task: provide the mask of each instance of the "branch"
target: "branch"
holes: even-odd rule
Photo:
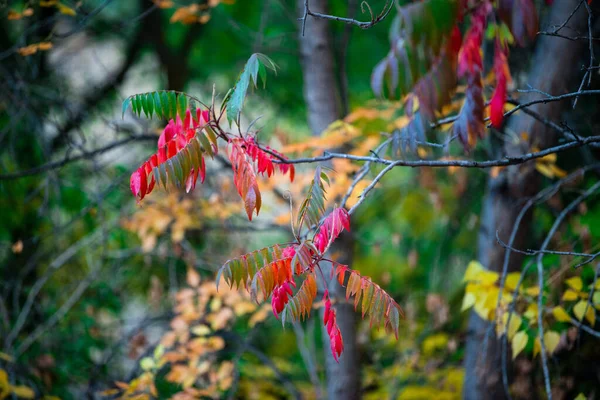
[[[309,0],[304,0],[304,16],[298,20],[302,21],[302,34],[304,36],[306,20],[308,16],[327,20],[331,20],[348,24],[360,27],[362,29],[368,29],[383,21],[389,14],[394,4],[394,0],[386,0],[386,3],[380,14],[376,16],[373,13],[371,8],[367,2],[363,1],[361,4],[361,11],[363,12],[368,11],[371,16],[371,21],[361,21],[351,18],[342,17],[310,11]]]
[[[98,155],[109,151],[134,141],[141,140],[157,140],[156,135],[144,134],[129,137],[109,144],[103,147],[87,152],[82,153],[74,156],[67,154],[62,160],[50,162],[27,170],[3,174],[0,174],[0,180],[13,180],[28,176],[35,175],[52,170],[60,168],[70,163],[84,159],[90,159]]]
[[[399,166],[410,167],[436,167],[434,168],[447,167],[478,168],[483,169],[500,166],[507,166],[520,164],[552,154],[563,152],[567,150],[577,148],[594,143],[600,143],[600,136],[590,136],[579,140],[571,141],[563,144],[551,147],[541,151],[528,153],[518,156],[504,158],[484,161],[464,160],[394,160],[370,156],[359,156],[342,153],[332,152],[325,152],[322,156],[292,159],[286,159],[276,156],[275,163],[284,164],[302,164],[319,162],[334,159],[344,159],[377,163],[395,167]]]

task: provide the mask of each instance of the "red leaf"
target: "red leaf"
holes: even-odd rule
[[[316,248],[323,254],[326,250],[340,234],[344,228],[349,231],[350,230],[349,217],[348,212],[343,208],[336,208],[331,212],[323,222],[318,233],[314,235],[313,241]]]
[[[496,44],[494,63],[494,68],[496,79],[496,86],[490,104],[490,116],[492,124],[495,128],[500,128],[502,124],[504,111],[504,104],[507,98],[507,86],[511,79],[506,53],[508,52],[508,49],[502,45],[498,40]]]
[[[463,44],[459,53],[458,68],[458,76],[463,77],[468,74],[471,75],[480,73],[483,68],[481,54],[481,46],[485,29],[487,15],[491,10],[491,6],[486,2],[475,11],[471,19],[472,23],[470,29],[466,34]]]
[[[256,176],[251,161],[248,157],[247,150],[244,139],[232,139],[230,142],[231,148],[229,156],[231,162],[234,175],[234,183],[238,191],[244,202],[245,209],[250,220],[252,219],[252,215],[254,208],[259,213],[261,205],[261,195],[256,180]]]
[[[288,158],[268,146],[264,146],[269,152],[265,151],[258,146],[254,137],[247,137],[244,142],[244,147],[246,148],[246,152],[257,165],[257,169],[258,173],[270,177],[274,172],[275,168],[273,160],[285,160]],[[294,181],[295,172],[295,168],[293,164],[278,163],[277,166],[280,172],[284,175],[289,172],[290,176],[290,181]]]
[[[324,320],[324,326],[326,326],[328,335],[330,340],[330,347],[334,358],[336,362],[339,362],[339,357],[342,353],[344,349],[343,340],[336,318],[336,310],[331,308],[331,303],[328,290],[325,290],[323,299],[325,303]]]
[[[140,201],[154,189],[157,177],[154,177],[153,168],[159,166],[185,149],[196,136],[196,131],[208,122],[208,110],[197,109],[197,118],[192,118],[190,110],[186,111],[186,116],[183,123],[178,115],[175,121],[171,119],[163,131],[158,140],[158,150],[131,175],[130,182],[130,187],[133,194]],[[205,176],[205,165],[203,155],[198,155],[200,164],[199,169],[193,167],[188,171],[184,171],[184,175],[185,187],[188,192],[194,188],[199,174],[203,183]]]

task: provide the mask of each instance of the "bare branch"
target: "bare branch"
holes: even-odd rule
[[[389,14],[392,9],[394,4],[394,0],[387,0],[380,14],[374,15],[370,6],[365,0],[361,4],[361,8],[362,12],[368,11],[371,17],[371,21],[359,21],[352,18],[342,17],[316,12],[310,10],[310,0],[304,0],[304,16],[298,19],[302,22],[302,36],[305,32],[305,26],[307,17],[310,16],[317,18],[336,21],[356,26],[362,29],[368,29],[383,21]]]

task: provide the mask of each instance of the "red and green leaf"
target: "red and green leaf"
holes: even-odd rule
[[[281,249],[279,245],[274,246],[266,247],[227,261],[219,270],[216,278],[217,288],[221,277],[222,277],[230,288],[238,288],[242,287],[249,289],[250,285],[258,271],[274,262],[283,258],[289,258],[289,255],[285,254],[286,249]]]
[[[313,239],[314,246],[322,255],[341,233],[343,229],[350,231],[349,216],[348,212],[343,208],[336,208],[331,212],[323,222]]]
[[[315,273],[312,272],[307,274],[300,288],[289,300],[282,315],[282,322],[284,325],[287,319],[291,320],[292,322],[307,319],[310,315],[311,309],[317,294],[317,286]]]
[[[325,182],[329,185],[329,178],[321,169],[319,165],[315,171],[315,176],[309,187],[307,196],[301,205],[298,212],[297,223],[298,229],[300,230],[305,220],[312,226],[318,225],[321,218],[325,212],[325,207],[326,193],[324,183]]]
[[[398,339],[399,319],[404,316],[402,310],[395,300],[378,285],[370,280],[370,278],[362,276],[356,271],[350,269],[344,265],[338,264],[335,269],[336,276],[341,286],[346,286],[346,301],[353,295],[355,309],[357,309],[360,303],[362,313],[362,317],[370,316],[370,326],[384,324],[384,327],[388,330],[393,332]],[[348,275],[347,282],[345,276]]]
[[[234,175],[234,182],[239,194],[244,202],[244,206],[249,220],[252,220],[252,216],[255,209],[257,216],[261,208],[262,200],[251,158],[248,157],[243,147],[243,139],[230,139],[230,145],[229,158],[231,162]]]
[[[277,288],[288,282],[292,281],[293,277],[291,265],[292,257],[289,257],[278,259],[266,265],[257,271],[252,280],[250,287],[250,292],[254,299],[258,298],[259,290],[263,297],[263,299],[267,299],[273,292]]]
[[[173,184],[178,187],[185,187],[189,193],[195,186],[199,176],[202,183],[205,178],[205,169],[204,152],[212,157],[217,152],[217,137],[208,125],[208,112],[197,109],[196,116],[192,117],[190,110],[186,110],[183,124],[178,114],[175,121],[171,119],[160,137],[158,143],[158,151],[145,162],[133,173],[130,179],[130,187],[134,195],[140,201],[153,190],[156,184],[160,184],[166,189],[168,185]]]

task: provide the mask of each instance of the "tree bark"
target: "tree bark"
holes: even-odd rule
[[[310,127],[314,135],[320,135],[328,125],[342,116],[334,49],[328,21],[309,17],[306,21],[304,36],[300,25],[300,36],[299,40],[304,83],[303,92],[308,111],[307,116]],[[322,333],[326,361],[327,389],[327,400],[351,400],[360,398],[360,363],[357,342],[357,318],[352,306],[345,302],[344,289],[338,284],[336,279],[332,279],[328,286],[332,298],[339,300],[334,304],[337,314],[337,321],[342,333],[345,349],[337,364],[333,358],[330,348],[329,338],[324,327]],[[333,251],[340,250],[345,259],[337,260],[348,265],[352,259],[353,239],[348,235],[342,235],[333,246]],[[311,0],[310,5],[312,11],[327,13],[327,0]],[[301,16],[304,12],[304,0],[298,0],[298,11]],[[329,277],[329,264],[321,265],[325,277]]]
[[[496,243],[496,231],[504,243],[508,242],[518,215],[527,199],[536,194],[540,188],[540,175],[536,172],[534,162],[519,166],[514,166],[506,169],[496,178],[489,177],[487,191],[482,210],[479,238],[478,258],[482,265],[492,271],[501,272],[503,268],[505,249]],[[465,360],[464,398],[469,400],[482,399],[504,399],[506,395],[502,382],[500,341],[496,339],[495,330],[473,311],[470,315]],[[558,94],[565,93],[581,70],[580,60],[586,47],[587,41],[572,41],[550,36],[541,36],[538,41],[526,83],[545,93]],[[520,155],[531,150],[533,146],[543,149],[556,143],[556,132],[524,113],[517,113],[508,120],[502,154],[509,156]],[[579,0],[564,0],[553,4],[546,26],[560,25],[578,5]],[[565,101],[534,105],[531,109],[543,117],[551,119],[558,117],[572,102]],[[521,222],[513,246],[520,249],[529,248],[532,216],[529,212]],[[576,32],[587,32],[587,10],[582,6],[570,20],[569,25]],[[511,252],[507,272],[518,271],[522,268],[523,255]],[[521,97],[521,102],[543,97],[538,93],[531,93]],[[518,136],[525,131],[529,137],[528,143],[511,139]],[[535,393],[532,387],[528,398],[533,398]]]

